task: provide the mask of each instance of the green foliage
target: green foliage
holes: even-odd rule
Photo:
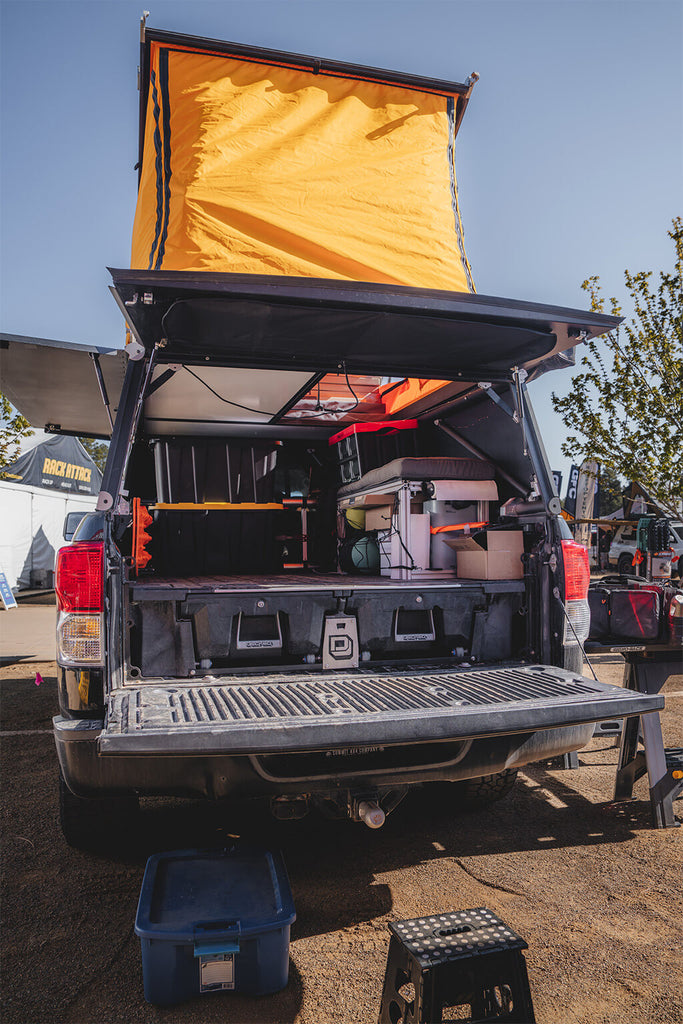
[[[99,469],[103,473],[109,449],[109,443],[96,440],[97,439],[86,437],[80,437],[78,439]]]
[[[616,511],[622,507],[623,503],[623,498],[622,494],[623,486],[622,482],[612,473],[601,467],[599,475],[600,499],[600,516],[602,517]]]
[[[14,462],[18,458],[22,439],[33,435],[33,431],[27,419],[17,412],[6,397],[0,393],[0,479],[6,479],[6,475],[2,468]]]
[[[672,272],[659,272],[659,284],[655,287],[652,272],[641,271],[635,274],[625,271],[625,284],[633,302],[634,316],[616,330],[586,343],[579,373],[572,380],[572,391],[564,397],[552,394],[553,407],[562,417],[569,433],[562,447],[563,454],[577,464],[588,458],[599,461],[605,472],[639,483],[665,511],[678,516],[683,492],[683,365],[682,342],[683,306],[683,220],[676,216],[668,233],[675,246],[675,260]],[[582,288],[590,294],[592,309],[603,313],[605,304],[596,275],[583,282]],[[622,315],[617,299],[610,299],[610,313]]]

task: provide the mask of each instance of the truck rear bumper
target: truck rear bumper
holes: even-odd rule
[[[91,728],[75,732],[72,721],[59,717],[54,719],[56,745],[62,773],[70,789],[80,797],[129,794],[134,791],[147,796],[230,798],[236,799],[312,793],[332,793],[347,789],[412,785],[435,781],[455,781],[491,774],[585,747],[593,734],[593,724],[452,743],[445,741],[427,744],[343,749],[330,758],[329,753],[266,755],[195,754],[191,755],[99,755],[96,744],[104,723],[87,723]]]
[[[598,683],[562,669],[545,666],[514,666],[505,668],[403,673],[305,674],[273,676],[257,681],[234,677],[193,685],[144,683],[111,694],[107,722],[54,718],[55,740],[64,777],[76,795],[91,796],[135,790],[144,794],[223,797],[323,791],[338,786],[402,784],[476,777],[581,748],[591,738],[594,722],[655,711],[663,707],[664,699]]]

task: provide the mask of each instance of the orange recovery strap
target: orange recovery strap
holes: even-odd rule
[[[482,522],[469,522],[467,523],[430,527],[430,534],[437,534],[446,532],[461,531],[468,533],[474,530],[480,529],[490,524],[486,521]]]

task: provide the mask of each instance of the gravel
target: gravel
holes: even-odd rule
[[[3,860],[2,1012],[4,1024],[93,1024],[152,1022],[193,1024],[218,1022],[322,1024],[377,1021],[389,940],[388,922],[486,905],[528,941],[527,963],[538,1023],[591,1024],[683,1021],[683,896],[683,847],[680,829],[653,830],[645,780],[637,783],[634,802],[611,804],[618,749],[609,737],[596,738],[580,756],[580,770],[565,771],[558,760],[525,767],[511,796],[489,808],[457,816],[450,807],[448,785],[431,787],[408,796],[378,832],[360,825],[311,817],[300,822],[276,823],[263,814],[236,813],[218,805],[190,801],[144,800],[142,834],[123,851],[95,855],[69,849],[60,833],[57,812],[57,765],[49,722],[57,707],[55,663],[18,664],[0,669],[2,802]],[[255,999],[232,993],[199,997],[176,1007],[159,1009],[144,1002],[139,941],[132,930],[145,859],[154,850],[208,846],[228,842],[235,833],[282,849],[289,870],[298,918],[292,929],[289,987],[277,995]],[[683,675],[667,682],[667,706],[661,717],[667,745],[683,746]],[[620,681],[621,659],[604,655],[597,660],[603,681]],[[44,680],[35,686],[36,670]]]

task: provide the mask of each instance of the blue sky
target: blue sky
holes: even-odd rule
[[[474,69],[480,74],[458,138],[457,171],[466,245],[478,292],[580,307],[588,303],[579,285],[588,274],[600,274],[606,293],[623,297],[623,269],[667,269],[673,249],[666,235],[672,217],[683,209],[683,4],[678,0],[335,0],[237,0],[149,2],[150,26],[461,81]],[[122,320],[108,291],[107,266],[128,266],[136,194],[138,26],[143,4],[126,0],[0,0],[1,35],[0,180],[0,329],[7,332],[106,345],[122,344]],[[550,374],[532,390],[553,468],[568,468],[558,452],[564,428],[550,408],[549,391],[568,389],[562,374]]]

